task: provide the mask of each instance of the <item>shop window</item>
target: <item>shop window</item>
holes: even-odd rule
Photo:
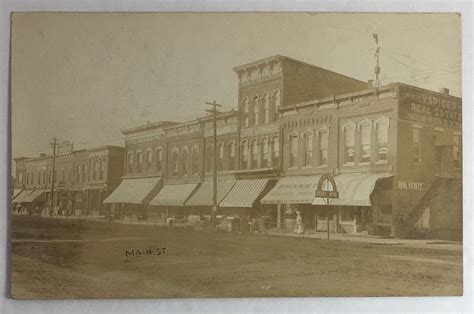
[[[340,214],[340,219],[343,221],[352,221],[354,218],[354,210],[356,210],[352,207],[344,206],[341,211]]]
[[[327,166],[328,164],[328,131],[325,129],[318,131],[319,138],[318,143],[319,141],[319,156],[318,165],[321,166]]]
[[[365,123],[364,121],[364,123],[360,125],[360,161],[362,163],[369,163],[371,160],[371,127],[370,123]]]
[[[163,153],[162,148],[157,148],[156,151],[156,167],[157,171],[162,171],[163,161]]]
[[[264,138],[262,142],[261,149],[261,167],[263,168],[267,168],[269,165],[269,150],[268,139],[266,138]]]
[[[422,131],[420,127],[414,126],[412,130],[412,159],[413,163],[418,163],[418,164],[422,162],[421,147],[421,137]]]
[[[461,148],[462,144],[461,135],[457,134],[454,134],[453,154],[453,166],[456,168],[461,168],[461,164],[462,152]]]
[[[313,154],[312,155],[313,141],[313,137],[312,133],[305,133],[304,136],[304,149],[303,162],[303,166],[306,167],[311,166],[312,162],[312,158]]]
[[[247,97],[242,104],[243,118],[243,123],[245,127],[248,127],[249,125],[249,101]]]
[[[273,167],[278,167],[279,165],[279,158],[280,154],[279,151],[279,139],[278,137],[274,137],[272,141],[272,163]]]
[[[377,160],[380,162],[389,160],[388,159],[388,121],[384,121],[382,122],[377,122],[376,127],[377,149]]]
[[[258,141],[256,140],[255,139],[252,143],[252,154],[251,167],[252,169],[256,169],[258,164]]]
[[[296,167],[297,163],[298,142],[298,137],[295,133],[294,135],[290,135],[289,140],[290,138],[289,145],[290,143],[289,160],[289,167],[291,168]]]
[[[346,164],[350,164],[354,163],[355,153],[355,144],[354,146],[355,138],[355,128],[353,124],[349,124],[344,127],[344,163]]]
[[[381,205],[380,208],[381,213],[385,215],[391,215],[392,213],[392,204],[383,204],[385,205]]]
[[[197,175],[199,171],[199,147],[195,146],[193,149],[192,171],[194,175]]]
[[[142,152],[137,152],[137,172],[140,173],[142,172],[142,167],[143,159]]]
[[[235,160],[235,143],[233,142],[228,145],[228,169],[230,170],[234,170]]]
[[[259,124],[259,98],[257,96],[253,99],[252,103],[253,111],[253,122],[255,126]]]
[[[270,94],[266,93],[263,98],[263,109],[264,123],[266,124],[270,122],[270,110],[269,95]]]

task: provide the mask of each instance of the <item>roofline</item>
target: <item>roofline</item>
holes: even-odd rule
[[[169,121],[160,121],[152,123],[151,123],[134,127],[126,128],[120,130],[122,134],[127,135],[137,132],[143,131],[155,128],[166,128],[167,126],[175,124],[179,124],[179,122]]]

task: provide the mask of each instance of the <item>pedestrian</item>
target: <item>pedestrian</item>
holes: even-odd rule
[[[304,228],[302,220],[302,217],[300,211],[298,211],[296,212],[297,216],[296,219],[296,223],[294,231],[294,233],[300,234],[304,232]]]

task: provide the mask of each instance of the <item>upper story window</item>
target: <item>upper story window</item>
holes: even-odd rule
[[[39,172],[38,175],[37,180],[37,184],[40,185],[41,183],[41,172]]]
[[[278,110],[281,104],[280,105],[281,101],[280,96],[280,91],[278,90],[276,90],[273,95],[273,106],[274,118],[273,116],[274,121],[278,120],[278,116],[279,116]]]
[[[98,166],[98,162],[95,158],[92,162],[93,164],[93,180],[96,180],[97,178]]]
[[[183,174],[186,175],[188,174],[188,170],[189,156],[189,151],[187,147],[184,147],[182,151],[182,166],[181,166]]]
[[[61,182],[65,182],[66,180],[66,169],[62,169],[61,174]]]
[[[363,122],[360,126],[360,136],[359,140],[360,146],[360,162],[363,163],[369,163],[371,160],[371,124],[368,122]]]
[[[243,118],[243,125],[246,127],[250,126],[249,125],[249,100],[247,97],[242,104]]]
[[[269,165],[269,147],[268,140],[269,139],[265,138],[262,140],[261,149],[261,168],[267,168]]]
[[[133,171],[133,152],[129,152],[128,155],[128,173],[132,173]]]
[[[350,123],[350,124],[345,125],[343,135],[344,133],[344,162],[345,164],[349,164],[354,163],[355,157],[355,128],[354,124]]]
[[[228,169],[230,170],[234,170],[235,164],[235,142],[231,142],[228,146]]]
[[[197,146],[196,145],[193,149],[192,166],[192,173],[195,175],[197,175],[199,171],[199,147]]]
[[[412,159],[413,163],[422,163],[421,144],[422,132],[422,128],[418,126],[413,126],[412,133]]]
[[[68,182],[71,183],[73,182],[73,171],[72,167],[70,167],[68,172],[69,172],[68,178]]]
[[[264,123],[266,124],[270,122],[270,107],[269,94],[267,93],[266,92],[263,98],[263,109]]]
[[[292,134],[289,138],[289,146],[290,144],[289,153],[289,167],[292,168],[297,166],[298,145],[298,137],[296,134]]]
[[[249,150],[248,143],[249,142],[245,141],[243,142],[242,143],[242,147],[241,151],[242,156],[241,160],[242,166],[241,164],[241,169],[247,169],[248,167],[248,160]]]
[[[258,125],[259,123],[259,99],[256,95],[253,100],[252,102],[253,110],[253,119],[254,125]]]
[[[163,161],[163,153],[162,148],[157,148],[156,151],[156,167],[157,171],[162,171]]]
[[[456,168],[461,168],[462,150],[462,142],[461,135],[459,134],[454,134],[454,136],[453,141],[454,139],[453,146],[453,166]]]
[[[206,171],[209,172],[211,171],[213,161],[214,157],[214,150],[212,145],[209,145],[207,148],[206,165]]]
[[[82,177],[81,175],[82,181],[80,182],[85,182],[86,180],[86,165],[82,165]]]
[[[81,175],[80,169],[81,171],[80,166],[79,164],[77,167],[76,165],[76,173],[75,182],[77,183],[81,182],[80,173]]]
[[[45,169],[43,172],[43,175],[42,182],[44,186],[46,184],[47,176],[47,172]]]
[[[222,143],[218,145],[218,152],[217,169],[219,170],[223,170],[224,168],[224,144]]]
[[[138,152],[137,153],[137,172],[140,173],[142,172],[142,167],[143,159],[142,152],[140,151]]]
[[[179,164],[178,166],[179,160],[179,155],[178,150],[176,147],[173,149],[172,156],[172,172],[173,176],[177,176],[178,174]]]
[[[272,141],[272,163],[273,167],[278,167],[279,165],[279,161],[280,151],[279,147],[280,147],[279,143],[279,139],[278,137],[274,137]]]
[[[381,162],[389,160],[388,159],[388,127],[389,125],[388,120],[381,120],[376,123],[376,127],[377,151],[377,161]]]
[[[252,169],[256,169],[258,164],[258,142],[257,140],[253,140],[252,145],[252,154],[251,167]]]
[[[104,177],[104,168],[105,160],[103,160],[101,159],[99,163],[99,180],[102,180]]]
[[[318,133],[319,152],[318,157],[318,165],[321,166],[327,166],[328,164],[328,130],[326,129],[320,129]]]
[[[313,137],[312,133],[309,132],[304,134],[304,149],[303,162],[303,166],[306,167],[311,166],[313,154],[312,155],[313,147]]]
[[[152,165],[152,152],[151,150],[147,150],[146,155],[146,164],[147,170],[151,169]]]

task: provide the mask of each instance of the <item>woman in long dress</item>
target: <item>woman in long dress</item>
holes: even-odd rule
[[[296,233],[300,234],[304,232],[304,228],[302,220],[301,214],[298,210],[297,212],[296,223],[294,233]]]

